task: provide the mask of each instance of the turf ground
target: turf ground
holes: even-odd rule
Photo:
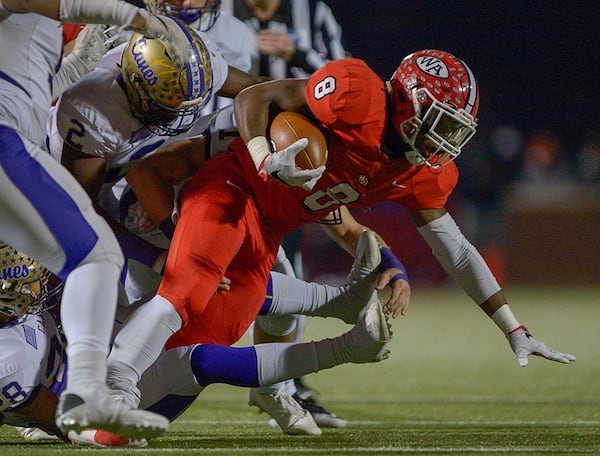
[[[307,377],[307,382],[321,393],[326,407],[350,421],[345,429],[325,430],[321,437],[287,436],[267,425],[267,418],[246,405],[247,391],[219,384],[208,387],[191,409],[173,424],[169,433],[136,452],[163,455],[285,455],[482,454],[507,455],[600,454],[600,288],[508,288],[507,293],[517,316],[537,337],[556,349],[574,354],[579,358],[573,365],[563,365],[533,358],[527,368],[520,368],[507,342],[490,320],[459,290],[414,290],[409,314],[393,322],[394,337],[390,345],[392,353],[388,360],[375,364],[342,366]],[[130,453],[131,449],[113,450],[73,448],[61,443],[25,443],[14,430],[4,425],[0,430],[0,455],[50,455],[92,451],[108,454]],[[311,319],[307,327],[307,338],[319,338],[341,333],[347,326],[334,320]]]

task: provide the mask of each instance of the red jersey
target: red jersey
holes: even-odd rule
[[[252,185],[259,209],[270,224],[290,232],[304,224],[318,221],[341,205],[367,207],[383,201],[395,201],[412,210],[442,208],[458,181],[458,171],[454,163],[447,164],[441,171],[434,172],[425,166],[413,166],[402,156],[392,158],[381,149],[386,127],[386,98],[385,83],[360,59],[343,59],[328,63],[309,78],[305,91],[307,103],[315,117],[319,120],[328,145],[328,158],[325,173],[310,192],[297,187],[290,187],[274,179],[262,182],[257,173],[243,142],[239,141],[231,145],[242,165],[248,181]]]

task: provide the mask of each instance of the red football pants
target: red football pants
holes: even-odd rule
[[[229,154],[222,154],[203,165],[182,195],[181,213],[170,248],[163,279],[157,293],[172,303],[183,319],[183,328],[169,339],[167,348],[198,343],[211,343],[231,346],[240,339],[255,319],[264,301],[269,274],[274,262],[283,234],[266,225],[260,214],[237,161]],[[216,291],[223,275],[232,280],[230,291]]]

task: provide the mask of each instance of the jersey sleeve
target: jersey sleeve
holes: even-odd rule
[[[101,96],[107,97],[106,93],[102,93],[103,86],[94,84],[93,75],[105,71],[97,68],[95,71],[83,78],[65,92],[60,98],[55,108],[52,120],[55,124],[55,130],[66,144],[87,155],[107,158],[119,148],[120,143],[114,131],[113,124],[116,120],[107,118],[103,113],[105,102],[97,98]],[[57,156],[53,150],[53,156]]]
[[[369,122],[385,108],[385,86],[383,81],[360,59],[351,58],[332,61],[318,70],[309,78],[305,90],[305,96],[308,105],[312,112],[326,128],[337,129],[359,126]]]
[[[441,173],[434,173],[424,166],[415,176],[413,176],[408,183],[412,194],[401,203],[406,207],[412,210],[437,209],[445,206],[450,195],[453,191],[458,182],[459,174],[457,166],[453,163],[450,163],[443,168]]]

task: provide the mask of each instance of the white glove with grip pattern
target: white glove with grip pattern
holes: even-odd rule
[[[259,172],[275,177],[290,186],[295,186],[300,187],[306,190],[311,190],[323,174],[325,170],[325,166],[321,166],[315,169],[306,170],[298,168],[295,161],[297,154],[307,146],[308,142],[307,138],[301,138],[284,149],[268,155],[265,159]]]
[[[184,31],[184,25],[171,17],[159,15],[154,15],[145,10],[140,9],[139,14],[144,18],[146,25],[143,30],[136,30],[143,34],[149,38],[157,38],[163,41],[171,51],[175,60],[183,64],[189,60],[192,56],[192,51],[189,39]],[[125,28],[130,30],[130,27]]]
[[[524,326],[520,326],[507,335],[511,348],[517,356],[520,367],[524,367],[528,365],[528,355],[540,356],[549,360],[567,364],[576,360],[575,356],[565,353],[559,352],[548,347],[542,342],[534,338]]]

